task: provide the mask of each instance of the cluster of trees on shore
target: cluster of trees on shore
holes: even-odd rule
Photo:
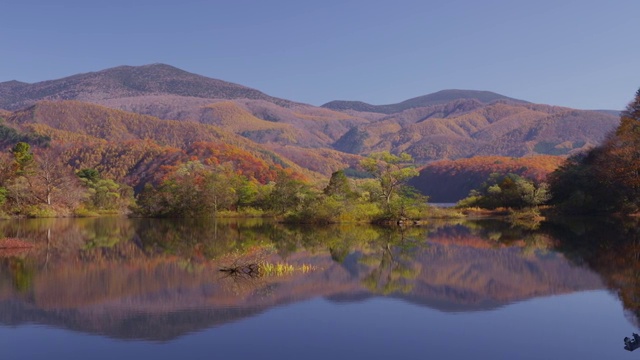
[[[474,206],[491,209],[502,207],[517,209],[533,209],[542,204],[552,205],[557,212],[568,214],[588,214],[607,213],[630,214],[640,212],[640,89],[634,99],[621,114],[621,121],[616,131],[609,135],[603,144],[588,151],[571,156],[557,169],[548,176],[547,182],[535,182],[513,174],[492,174],[480,188],[472,191],[470,195],[459,203],[460,207]]]
[[[551,203],[555,205],[562,211],[569,213],[637,213],[640,209],[640,90],[637,90],[634,99],[621,114],[621,120],[620,124],[614,133],[610,134],[603,144],[585,153],[572,156],[556,171],[552,173],[549,180],[553,197]]]
[[[5,216],[20,216],[41,217],[83,215],[96,215],[100,213],[119,213],[124,211],[133,203],[133,188],[102,177],[95,169],[85,169],[75,172],[60,160],[60,148],[50,146],[34,152],[29,144],[25,142],[19,142],[8,152],[0,153],[0,211]]]
[[[280,217],[288,221],[326,223],[345,221],[383,221],[419,218],[419,212],[426,208],[426,199],[406,185],[408,179],[418,174],[408,154],[398,156],[385,152],[372,154],[360,164],[373,178],[357,180],[347,178],[344,171],[337,171],[333,173],[327,185],[321,189],[285,170],[280,171],[275,181],[262,185],[236,173],[232,166],[208,166],[199,161],[191,161],[180,166],[157,186],[147,185],[139,195],[134,212],[139,215],[156,217],[199,216],[227,211],[234,211],[248,216],[268,214]]]
[[[52,146],[34,149],[26,142],[18,142],[8,152],[0,153],[0,210],[4,216],[48,217],[63,216],[92,216],[102,214],[128,213],[136,216],[155,217],[199,217],[231,212],[246,216],[275,216],[294,222],[386,221],[421,217],[420,212],[426,209],[426,198],[420,195],[405,183],[418,174],[408,154],[394,155],[387,152],[374,153],[360,163],[362,167],[372,178],[355,180],[347,177],[343,171],[335,171],[325,187],[312,185],[298,174],[288,169],[279,170],[275,179],[264,184],[243,174],[232,163],[212,164],[195,159],[174,167],[157,184],[149,183],[136,195],[131,187],[102,176],[96,169],[88,168],[75,171],[61,160],[63,149]]]
[[[547,184],[543,182],[538,183],[512,173],[506,174],[493,173],[481,186],[479,189],[472,190],[469,196],[458,203],[458,207],[478,207],[488,209],[504,208],[519,209],[534,209],[543,204],[551,198]]]

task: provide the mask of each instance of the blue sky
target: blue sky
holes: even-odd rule
[[[16,80],[36,82],[122,65],[165,63],[196,73],[252,87],[274,96],[317,105],[336,99],[359,100],[375,104],[392,103],[444,89],[465,89],[488,90],[529,101],[587,109],[621,109],[629,102],[640,85],[640,39],[640,0],[531,0],[401,0],[389,1],[341,0],[305,1],[273,0],[179,1],[157,0],[2,0],[0,27],[0,81]]]

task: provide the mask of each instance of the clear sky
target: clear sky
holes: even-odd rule
[[[333,100],[359,100],[375,104],[392,103],[444,89],[465,89],[488,90],[529,101],[587,109],[621,109],[631,100],[640,82],[640,0],[337,0],[308,1],[302,0],[1,0],[0,12],[0,82],[11,80],[36,82],[123,65],[166,63],[188,71],[256,88],[270,95],[317,105]]]

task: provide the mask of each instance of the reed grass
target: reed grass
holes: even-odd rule
[[[260,273],[266,276],[283,276],[292,274],[296,272],[307,273],[312,271],[317,270],[317,267],[309,264],[303,264],[296,266],[292,264],[280,262],[276,263],[263,262],[259,264]]]

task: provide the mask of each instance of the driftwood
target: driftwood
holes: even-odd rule
[[[259,264],[255,263],[248,263],[244,264],[235,264],[231,266],[227,267],[223,267],[219,269],[220,272],[224,272],[229,276],[249,278],[256,278],[262,275]]]
[[[259,250],[248,254],[241,255],[236,254],[229,259],[229,261],[233,260],[231,264],[227,266],[223,266],[219,268],[219,272],[223,273],[224,277],[228,277],[237,280],[241,280],[256,279],[264,276],[261,265],[264,261],[267,253],[263,250]]]

